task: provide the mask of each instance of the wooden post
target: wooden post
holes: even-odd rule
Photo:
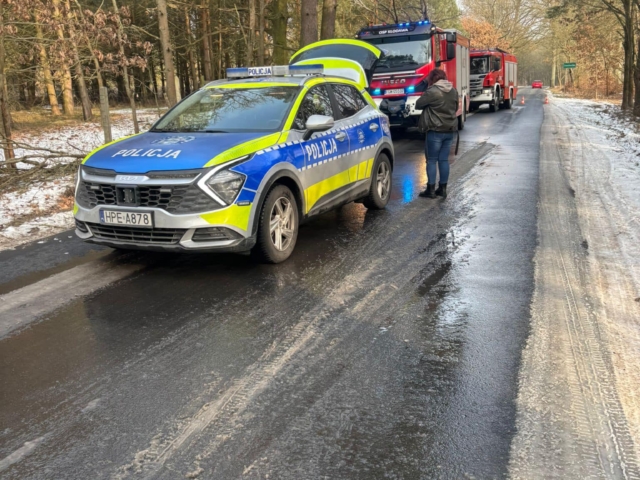
[[[109,112],[108,90],[107,87],[100,87],[99,91],[100,93],[100,101],[101,123],[103,128],[104,134],[105,143],[110,143],[112,140],[112,135]]]

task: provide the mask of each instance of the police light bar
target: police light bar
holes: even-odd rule
[[[299,75],[309,75],[322,74],[324,70],[323,65],[319,64],[314,65],[283,65],[273,66],[251,67],[226,68],[227,78],[240,78],[255,77],[276,76]]]

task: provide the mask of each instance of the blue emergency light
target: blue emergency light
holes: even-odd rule
[[[415,86],[408,86],[406,89],[406,93],[414,93],[415,91]]]
[[[227,78],[238,78],[257,77],[276,76],[299,75],[313,75],[322,74],[324,70],[324,66],[320,64],[315,64],[313,65],[281,65],[271,66],[249,67],[226,68]]]
[[[372,93],[374,94],[372,95],[380,95],[381,93],[381,89],[379,88],[375,88],[377,89],[374,89]]]

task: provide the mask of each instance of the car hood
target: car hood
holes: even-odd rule
[[[97,149],[86,157],[83,163],[90,167],[113,170],[119,173],[145,173],[151,171],[196,169],[218,164],[246,155],[275,144],[280,134],[266,134],[262,132],[238,133],[171,133],[147,132],[113,142]]]

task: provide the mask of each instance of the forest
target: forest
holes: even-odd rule
[[[4,147],[11,134],[14,112],[44,110],[52,116],[81,114],[84,121],[95,119],[100,86],[107,86],[111,105],[129,105],[133,111],[139,106],[169,107],[210,80],[223,77],[227,67],[286,63],[295,50],[319,39],[354,36],[359,29],[371,23],[391,23],[428,18],[440,27],[458,29],[470,37],[473,47],[501,47],[514,52],[519,57],[521,85],[539,79],[552,86],[558,85],[574,94],[619,100],[622,107],[640,113],[640,72],[638,8],[640,0],[462,0],[462,4],[451,0],[80,0],[0,0],[0,114]],[[561,67],[564,62],[576,62],[577,68],[571,72]]]

